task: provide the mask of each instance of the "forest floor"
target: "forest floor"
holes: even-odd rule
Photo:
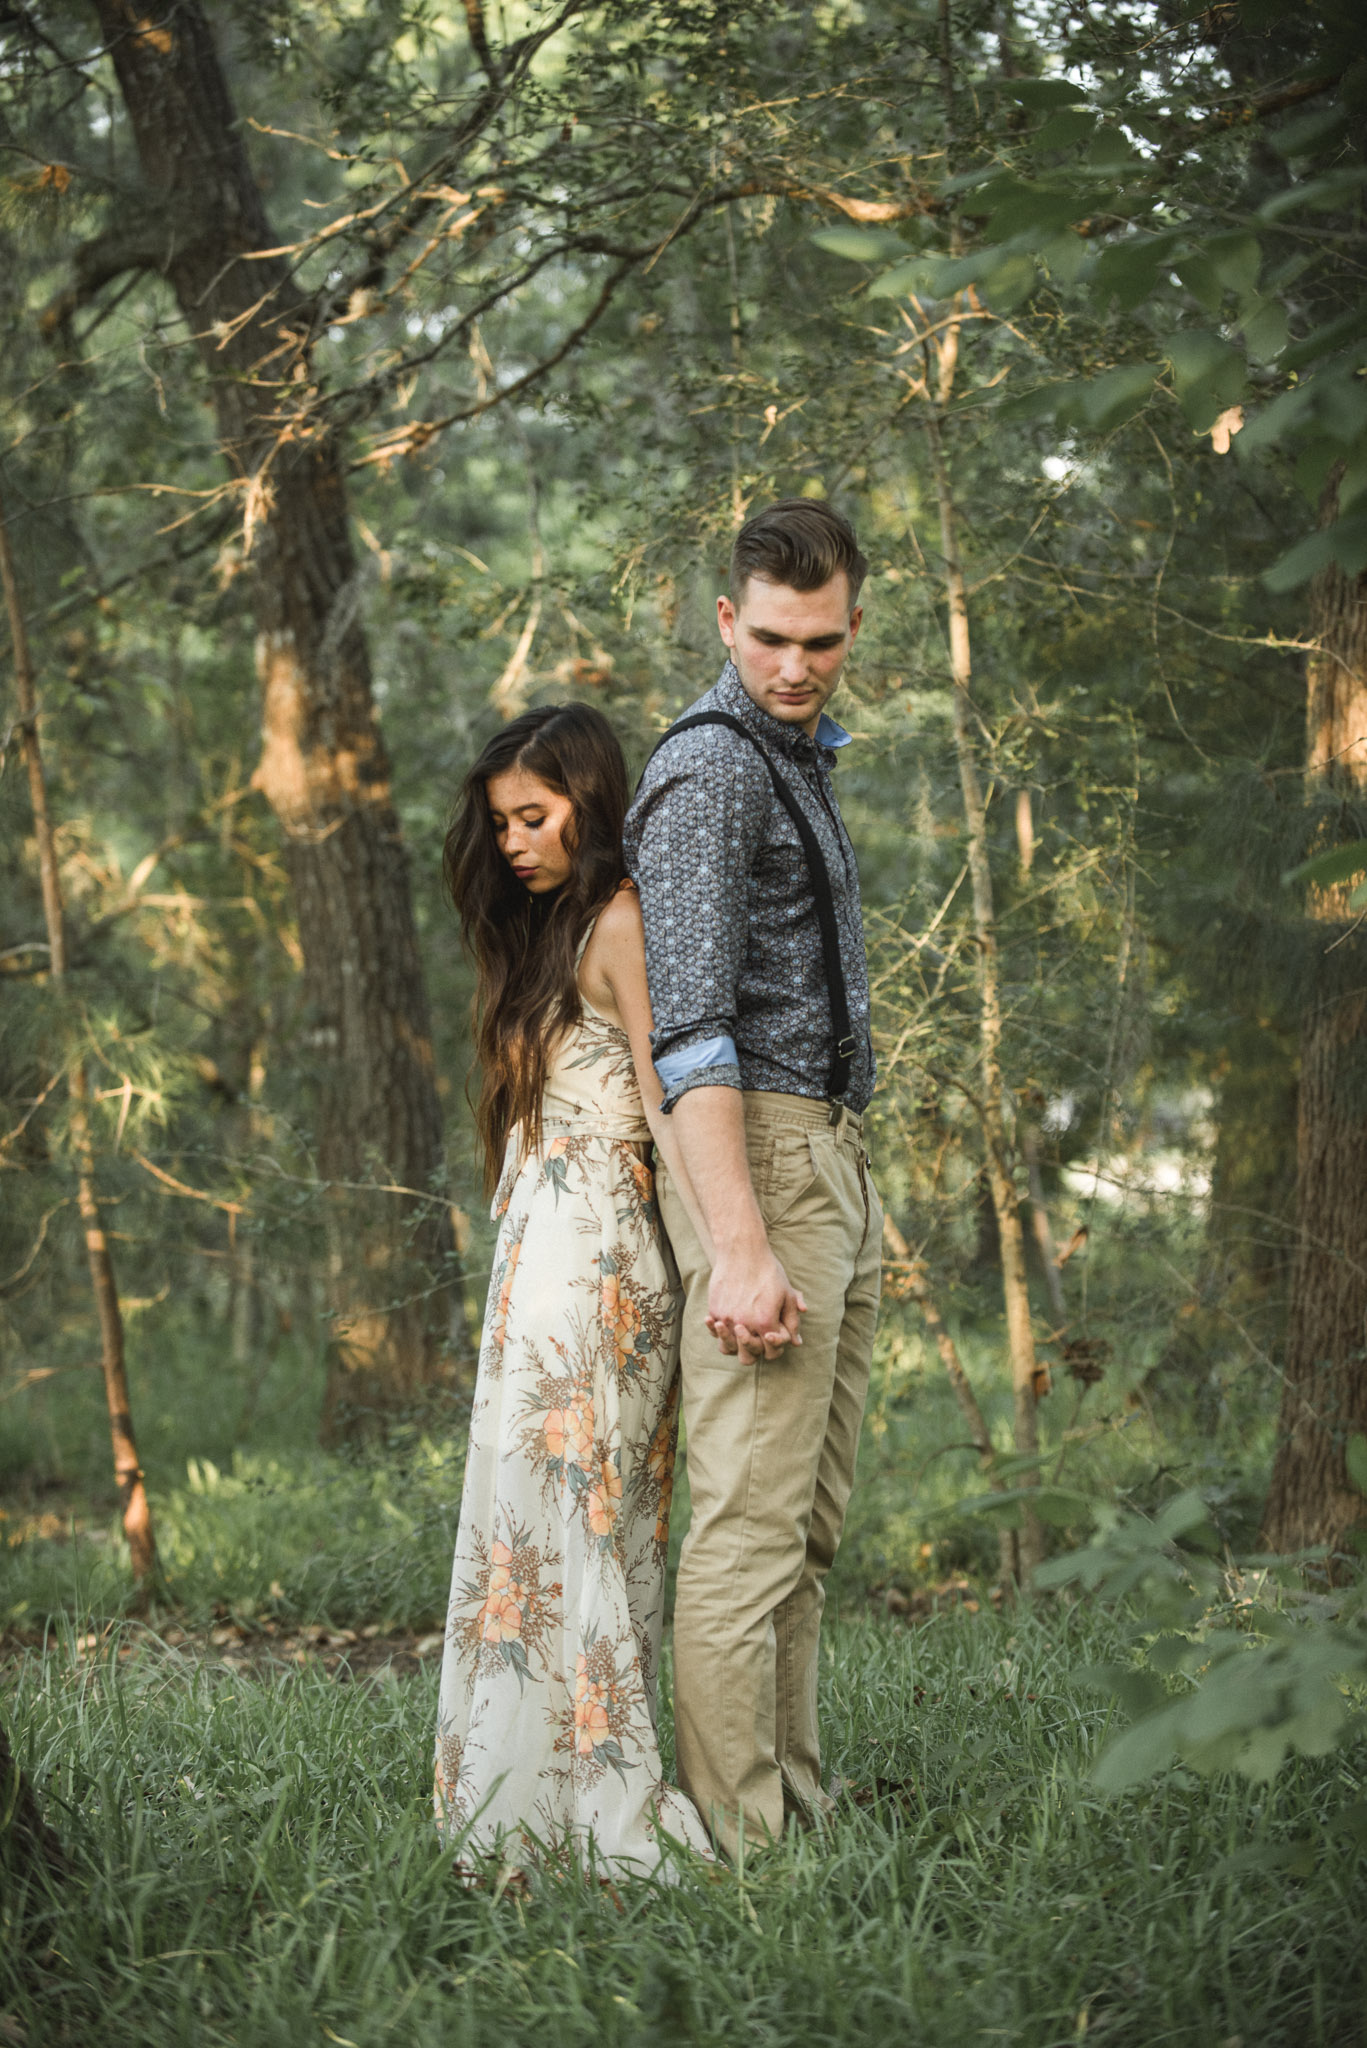
[[[310,1418],[248,1432],[188,1401],[143,1404],[166,1430],[154,1443],[153,1506],[170,1595],[138,1618],[100,1467],[98,1418],[63,1409],[45,1477],[36,1433],[6,1487],[0,1530],[0,1715],[70,1861],[55,1897],[28,1896],[0,1889],[0,2048],[673,2048],[786,2048],[887,2042],[925,2048],[1167,2048],[1367,2048],[1367,1945],[1361,1941],[1364,1857],[1335,1825],[1361,1791],[1367,1739],[1283,1767],[1269,1785],[1172,1769],[1120,1797],[1103,1795],[1089,1775],[1119,1716],[1087,1671],[1133,1657],[1131,1618],[1055,1596],[1013,1611],[990,1595],[995,1537],[961,1508],[951,1452],[963,1431],[937,1379],[910,1378],[905,1419],[886,1389],[876,1399],[823,1641],[821,1703],[826,1766],[845,1783],[834,1824],[734,1870],[687,1861],[658,1881],[600,1885],[550,1874],[527,1897],[462,1887],[430,1821],[437,1673],[463,1460],[458,1431],[372,1460],[319,1452]],[[1120,1422],[1087,1453],[1134,1492],[1140,1419]],[[660,1737],[672,1773],[667,1644]],[[676,1542],[689,1512],[685,1458],[676,1490]]]
[[[1230,2048],[1367,2043],[1361,1942],[1362,1863],[1325,1847],[1324,1820],[1343,1799],[1349,1755],[1296,1764],[1267,1787],[1174,1772],[1127,1798],[1103,1798],[1086,1776],[1113,1709],[1077,1675],[1119,1647],[1114,1621],[1062,1603],[1014,1615],[953,1600],[920,1615],[837,1618],[827,1630],[821,1680],[829,1765],[848,1783],[836,1822],[736,1871],[682,1862],[664,1883],[595,1884],[549,1876],[528,1897],[462,1888],[435,1837],[427,1805],[438,1661],[431,1632],[341,1622],[114,1620],[73,1613],[4,1638],[5,1720],[72,1863],[54,1898],[29,1897],[23,1945],[11,1892],[0,1973],[0,2040],[7,2048],[240,2043],[241,2048],[609,2044],[998,2043],[1047,2048],[1078,2042]]]

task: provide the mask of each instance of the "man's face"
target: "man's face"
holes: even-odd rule
[[[783,724],[795,724],[814,736],[822,710],[835,689],[862,617],[862,608],[850,608],[848,580],[840,571],[823,586],[807,593],[753,575],[736,606],[728,596],[718,598],[718,626],[747,694],[758,707]]]

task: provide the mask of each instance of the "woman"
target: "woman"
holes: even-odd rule
[[[592,706],[573,704],[523,714],[486,746],[467,777],[445,850],[446,879],[478,970],[477,1041],[483,1076],[476,1115],[500,1229],[483,1332],[442,1667],[436,1767],[437,1822],[474,1852],[498,1851],[505,1874],[554,1855],[606,1876],[659,1870],[668,1836],[706,1854],[706,1833],[686,1797],[662,1781],[654,1720],[677,1416],[678,1298],[676,1274],[659,1230],[648,1152],[652,1136],[677,1172],[649,1047],[650,1015],[640,911],[620,853],[628,789],[621,752],[610,725]]]

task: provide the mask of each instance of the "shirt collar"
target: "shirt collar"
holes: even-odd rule
[[[810,736],[800,727],[779,722],[757,705],[745,689],[733,662],[727,659],[715,689],[723,707],[735,713],[767,744],[778,748],[795,759],[808,761],[850,744],[853,736],[825,713],[820,714],[815,736]]]

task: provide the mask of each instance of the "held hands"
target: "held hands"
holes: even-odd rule
[[[713,1266],[709,1288],[707,1324],[723,1353],[750,1362],[774,1360],[788,1343],[801,1346],[800,1317],[806,1310],[805,1298],[790,1283],[782,1267],[766,1243],[758,1252],[748,1253],[738,1248],[718,1248]]]

